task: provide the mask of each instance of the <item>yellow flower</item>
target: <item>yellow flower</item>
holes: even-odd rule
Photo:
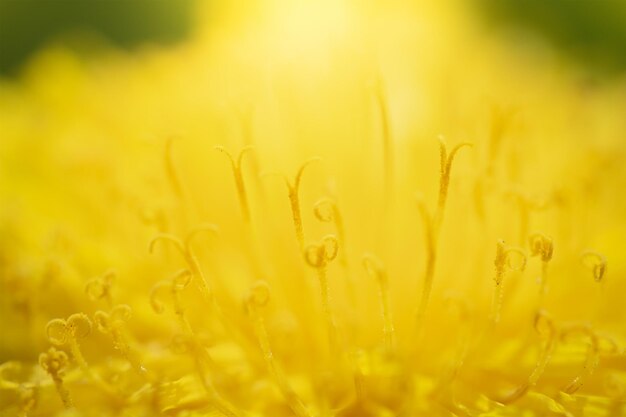
[[[0,408],[5,415],[52,416],[422,416],[626,416],[626,313],[622,298],[626,290],[625,158],[626,94],[617,84],[586,86],[548,60],[508,50],[506,43],[489,41],[472,20],[443,6],[369,5],[324,0],[306,5],[263,1],[248,13],[224,6],[209,10],[212,25],[186,44],[167,50],[146,50],[132,57],[108,50],[88,59],[60,47],[50,47],[36,58],[17,81],[0,84],[0,335]]]

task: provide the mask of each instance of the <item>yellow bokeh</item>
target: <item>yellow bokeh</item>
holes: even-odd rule
[[[460,4],[337,1],[295,2],[254,0],[245,8],[225,5],[199,6],[197,32],[189,42],[168,49],[146,48],[132,55],[107,48],[87,57],[54,44],[36,56],[17,80],[0,83],[0,415],[57,416],[482,416],[618,416],[626,414],[626,312],[622,300],[626,290],[625,220],[626,90],[622,81],[591,84],[538,44],[516,48],[493,36]]]

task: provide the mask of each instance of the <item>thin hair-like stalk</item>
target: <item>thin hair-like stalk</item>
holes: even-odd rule
[[[443,219],[448,196],[448,191],[450,182],[450,178],[452,169],[452,165],[458,151],[464,147],[472,147],[473,145],[467,141],[454,146],[448,154],[447,146],[442,136],[439,138],[440,162],[440,177],[438,198],[437,207],[433,221],[433,227],[435,235],[438,237],[439,232]]]
[[[581,256],[581,261],[586,267],[592,271],[593,276],[594,280],[598,283],[604,282],[607,270],[607,261],[603,254],[593,251],[585,251]]]
[[[419,334],[422,324],[429,300],[435,273],[437,254],[437,248],[447,200],[453,161],[461,148],[468,146],[474,146],[470,143],[464,142],[456,145],[449,153],[444,139],[440,136],[439,140],[440,158],[440,176],[437,206],[434,216],[431,216],[422,198],[418,198],[418,207],[424,228],[425,232],[426,250],[426,266],[424,274],[421,298],[418,307],[416,318],[416,329]]]
[[[5,373],[10,372],[18,374],[22,371],[22,363],[17,361],[11,361],[0,364],[0,391],[5,390],[11,390],[20,397],[15,404],[16,407],[17,417],[27,417],[32,409],[36,408],[38,400],[39,388],[39,382],[35,383],[23,381],[18,383],[9,379]],[[62,397],[65,407],[70,409],[71,405],[71,400],[69,406],[65,405],[64,397]],[[57,389],[57,392],[62,395],[61,390]],[[61,365],[60,360],[55,363]],[[67,361],[67,357],[65,357],[65,364]],[[62,380],[60,381],[62,389]],[[53,377],[53,381],[57,378]],[[69,392],[67,397],[69,400]]]
[[[108,312],[100,310],[96,311],[94,315],[94,321],[98,329],[101,333],[110,335],[112,339],[115,349],[119,351],[122,356],[126,359],[136,373],[146,378],[146,370],[139,360],[137,352],[132,349],[124,332],[125,325],[130,319],[132,315],[132,311],[131,307],[125,304],[119,304],[114,307]]]
[[[350,273],[348,261],[346,237],[343,218],[337,204],[333,199],[327,198],[323,198],[316,203],[314,207],[314,215],[319,221],[328,223],[332,222],[336,229],[339,248],[338,261],[344,272],[349,297],[352,307],[356,307],[356,286],[353,278]]]
[[[502,306],[504,294],[504,280],[507,270],[518,271],[524,271],[527,261],[526,253],[521,249],[515,247],[511,247],[505,244],[504,241],[498,241],[497,244],[495,260],[494,259],[495,273],[494,279],[495,285],[495,289],[490,316],[490,321],[493,325],[497,324],[500,320]],[[512,255],[517,254],[521,262],[517,265],[513,263]]]
[[[115,281],[116,275],[115,271],[111,270],[100,276],[88,281],[85,286],[85,291],[88,297],[93,301],[104,300],[108,308],[113,308],[114,302],[112,291],[113,285]]]
[[[589,250],[582,253],[581,257],[581,261],[584,266],[592,271],[593,279],[597,283],[599,288],[596,302],[595,313],[596,319],[601,316],[604,304],[607,269],[607,260],[605,256],[598,252]]]
[[[338,347],[337,334],[337,329],[330,301],[329,288],[327,273],[327,267],[329,263],[336,258],[339,249],[337,238],[331,234],[322,239],[321,243],[309,245],[304,251],[304,258],[308,265],[316,270],[318,278],[322,305],[331,351],[336,351]]]
[[[180,200],[184,200],[183,188],[174,162],[172,149],[173,147],[173,143],[176,138],[174,137],[168,137],[166,141],[165,148],[164,156],[166,172],[171,186],[174,193]]]
[[[313,417],[313,415],[301,399],[294,390],[282,369],[276,361],[275,357],[272,351],[267,331],[261,310],[269,303],[270,297],[270,292],[269,288],[265,282],[257,282],[251,289],[244,301],[244,305],[253,325],[254,331],[270,375],[272,376],[287,404],[294,414],[298,417]]]
[[[384,181],[384,194],[386,211],[391,202],[393,196],[394,178],[394,153],[388,104],[385,92],[381,80],[379,79],[376,84],[375,96],[380,116],[383,144]]]
[[[166,139],[164,154],[164,165],[167,178],[172,191],[175,197],[175,201],[177,210],[177,215],[171,217],[173,221],[175,218],[180,220],[180,224],[183,228],[187,227],[189,221],[188,204],[187,206],[188,199],[186,194],[178,171],[176,165],[173,154],[173,143],[179,137],[171,136]]]
[[[212,374],[211,370],[205,369],[206,365],[213,365],[212,360],[207,351],[207,348],[195,334],[190,336],[180,334],[175,336],[172,342],[172,349],[175,353],[190,356],[193,360],[196,376],[205,391],[206,399],[210,405],[214,407],[218,412],[227,417],[241,417],[245,414],[221,395],[215,386],[210,376]]]
[[[471,322],[470,310],[466,301],[461,297],[449,295],[445,300],[445,305],[455,317],[458,330],[457,341],[454,345],[452,360],[442,373],[432,395],[453,413],[465,416],[470,416],[467,408],[457,402],[455,396],[453,388],[454,382],[459,374],[468,354],[470,340]]]
[[[507,190],[505,194],[506,197],[512,199],[517,207],[519,215],[518,238],[517,244],[524,245],[527,241],[529,237],[529,227],[531,219],[531,213],[546,209],[549,205],[549,201],[535,198],[518,189]]]
[[[366,254],[363,258],[363,266],[369,275],[376,280],[379,288],[379,296],[381,312],[383,320],[383,331],[385,348],[391,352],[395,350],[396,344],[396,338],[392,315],[390,307],[389,292],[389,285],[387,273],[384,266],[381,261],[371,254]]]
[[[215,225],[209,224],[197,226],[190,231],[184,241],[171,234],[162,233],[153,238],[149,245],[149,252],[153,253],[157,243],[161,241],[173,244],[188,265],[190,271],[196,279],[196,284],[204,297],[208,299],[212,298],[212,288],[205,276],[200,266],[198,259],[195,254],[191,245],[194,238],[199,232],[209,232],[212,234],[217,235],[219,229]]]
[[[100,387],[104,391],[115,398],[119,399],[118,393],[94,371],[90,368],[82,353],[78,340],[86,337],[92,332],[92,323],[88,316],[83,313],[71,314],[67,319],[53,319],[48,322],[45,329],[48,340],[53,345],[59,347],[64,346],[68,346],[74,360],[78,365],[84,375],[88,377]]]
[[[573,325],[562,330],[561,337],[562,341],[567,341],[582,336],[587,338],[589,342],[583,367],[579,373],[566,385],[561,390],[570,395],[575,393],[580,390],[587,380],[593,375],[599,364],[601,354],[606,353],[617,353],[618,349],[617,344],[613,340],[598,336],[589,325]],[[603,343],[603,339],[605,339],[607,343]]]
[[[22,367],[20,362],[16,361],[8,361],[0,364],[0,389],[4,389],[13,390],[19,389],[20,385],[19,383],[10,380],[6,375],[7,372],[16,373],[20,372]]]
[[[559,331],[553,321],[545,312],[540,310],[536,314],[534,320],[534,327],[537,332],[546,339],[541,350],[536,364],[528,379],[511,393],[498,400],[504,404],[509,404],[517,400],[523,396],[536,385],[539,379],[544,372],[546,367],[557,344]]]
[[[66,353],[56,349],[54,347],[50,347],[48,351],[39,355],[39,364],[44,371],[49,374],[52,379],[58,394],[65,408],[69,409],[73,408],[73,402],[69,391],[64,383],[63,376],[64,371],[69,361]]]
[[[171,305],[182,332],[174,338],[173,347],[176,352],[183,354],[189,354],[193,358],[196,374],[205,391],[208,400],[219,412],[228,417],[239,417],[243,414],[233,405],[220,395],[209,376],[210,372],[205,371],[205,364],[212,368],[216,365],[198,336],[194,331],[186,315],[179,294],[190,284],[193,274],[188,270],[181,270],[168,280],[156,284],[153,288],[150,295],[150,302],[154,311],[160,314],[164,311],[167,301],[163,301],[163,296],[169,294]]]
[[[249,224],[251,220],[251,216],[248,198],[242,172],[242,161],[244,156],[249,152],[253,150],[253,147],[247,146],[241,150],[236,158],[222,146],[216,146],[215,149],[225,154],[231,162],[232,169],[235,182],[242,215],[245,223]]]
[[[321,160],[320,158],[314,157],[303,163],[299,168],[292,183],[285,175],[271,172],[272,173],[264,173],[264,175],[277,175],[282,177],[287,187],[290,206],[296,237],[300,250],[304,250],[304,235],[299,191],[303,173],[307,167],[313,163]]]
[[[529,239],[530,253],[530,257],[539,256],[541,259],[541,271],[539,297],[539,308],[542,308],[543,300],[547,292],[548,269],[549,263],[553,257],[554,247],[552,238],[549,237],[540,233],[535,233],[530,235]]]
[[[186,315],[180,299],[180,294],[189,284],[192,281],[193,275],[190,270],[184,269],[179,271],[169,279],[158,282],[151,289],[149,300],[152,308],[158,315],[165,311],[165,305],[170,303],[176,317],[182,332],[189,336],[193,336],[194,333]],[[169,300],[163,300],[169,296]]]
[[[436,246],[437,244],[434,227],[433,226],[433,220],[423,200],[419,197],[417,202],[424,229],[424,234],[426,246],[426,263],[420,300],[418,306],[416,318],[416,331],[420,332],[432,288],[434,278],[437,250]]]

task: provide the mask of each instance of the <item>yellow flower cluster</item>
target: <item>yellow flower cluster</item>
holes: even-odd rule
[[[440,5],[396,2],[277,2],[251,2],[250,11],[213,5],[192,41],[168,50],[146,49],[132,56],[108,49],[89,57],[53,45],[37,56],[17,81],[0,82],[0,416],[226,416],[230,417],[541,416],[626,416],[626,254],[626,164],[626,89],[618,81],[594,85],[583,81],[539,47],[515,51],[485,36],[472,19]]]

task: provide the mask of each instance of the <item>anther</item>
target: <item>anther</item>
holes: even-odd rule
[[[113,302],[112,289],[116,276],[116,271],[110,270],[99,276],[88,281],[85,286],[85,291],[88,297],[93,301],[104,300],[109,308],[113,308]]]
[[[342,216],[337,204],[332,198],[321,198],[314,206],[314,214],[317,219],[322,222],[333,223],[336,229],[339,248],[338,260],[343,269],[349,298],[352,308],[356,309],[357,298],[354,279],[350,273],[348,262],[347,247],[344,225]]]
[[[585,251],[581,256],[581,261],[586,267],[592,271],[594,279],[598,283],[602,282],[605,278],[606,273],[607,269],[607,261],[605,257],[601,254],[597,252],[593,251]]]
[[[530,252],[530,256],[540,256],[542,263],[542,269],[540,281],[540,290],[539,297],[540,295],[539,307],[541,307],[542,301],[547,289],[547,285],[548,265],[553,256],[554,247],[552,238],[549,237],[540,233],[535,233],[530,235],[529,240]]]
[[[111,336],[115,347],[120,353],[131,365],[135,371],[142,375],[145,375],[145,369],[141,364],[132,350],[124,334],[124,328],[126,324],[130,319],[132,315],[132,311],[131,307],[125,304],[116,305],[109,313],[99,310],[94,315],[94,321],[96,326],[100,332]]]
[[[490,318],[493,324],[496,324],[500,319],[500,314],[504,293],[504,278],[507,269],[513,271],[524,271],[527,261],[526,253],[521,249],[508,246],[503,241],[499,241],[497,244],[496,254],[494,262],[495,269],[496,271],[494,279],[495,283],[495,291]],[[518,263],[515,263],[513,254],[518,256]]]
[[[190,331],[189,325],[184,315],[184,310],[180,301],[180,293],[188,286],[192,279],[192,275],[189,270],[183,269],[167,280],[156,283],[153,287],[150,293],[150,303],[153,309],[158,314],[165,312],[165,305],[170,303],[179,321],[183,331]],[[170,298],[169,302],[163,300],[165,298]]]
[[[329,288],[327,273],[327,267],[328,263],[335,259],[337,255],[339,246],[336,236],[328,235],[322,239],[321,243],[309,245],[304,251],[304,256],[305,260],[310,267],[314,268],[317,272],[320,289],[323,310],[331,349],[335,349],[337,344],[336,335],[336,326],[330,305]]]
[[[68,389],[64,386],[63,373],[68,363],[68,358],[66,353],[58,350],[52,347],[45,353],[41,353],[39,357],[39,363],[43,370],[51,376],[58,394],[65,408],[69,409],[73,407],[73,405]]]
[[[191,273],[198,278],[196,282],[203,296],[208,299],[212,296],[211,288],[200,266],[200,264],[191,246],[193,240],[198,233],[203,232],[208,232],[215,235],[218,235],[218,227],[212,224],[204,224],[195,227],[188,233],[184,241],[173,235],[162,233],[153,238],[149,245],[149,252],[153,253],[157,242],[162,241],[172,243],[177,250],[186,262]]]

